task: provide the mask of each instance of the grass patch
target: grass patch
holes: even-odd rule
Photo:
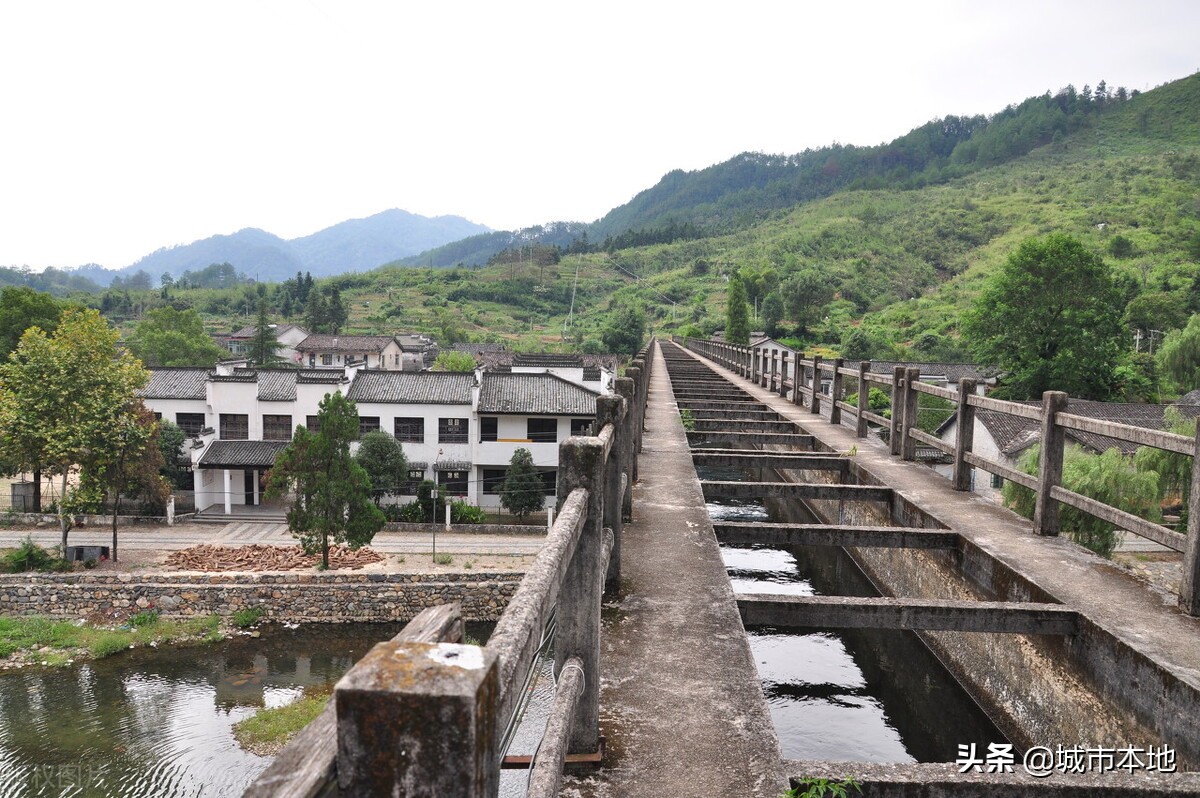
[[[260,710],[253,715],[236,723],[233,727],[234,736],[244,749],[262,755],[272,754],[285,745],[302,729],[318,717],[324,709],[329,699],[327,691],[305,695],[298,700],[288,705]]]
[[[255,625],[265,615],[265,611],[260,607],[246,607],[233,613],[231,620],[235,626],[241,629],[245,629]]]
[[[128,627],[102,628],[66,620],[55,620],[38,616],[0,618],[0,659],[24,653],[26,661],[31,664],[65,665],[77,658],[104,658],[132,648],[173,643],[215,642],[223,638],[217,615],[183,620],[165,620],[150,612],[134,615]]]

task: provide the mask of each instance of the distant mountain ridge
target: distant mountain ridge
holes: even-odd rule
[[[248,276],[264,282],[279,282],[301,271],[311,272],[315,277],[370,270],[389,262],[475,235],[491,232],[490,228],[457,216],[426,217],[398,209],[390,209],[366,218],[347,220],[307,236],[287,240],[258,228],[247,228],[228,235],[216,235],[184,245],[160,249],[119,270],[107,272],[108,278],[144,271],[156,280],[165,272],[177,278],[186,270],[196,271],[214,263],[229,263]],[[103,281],[104,273],[85,266],[89,278]]]

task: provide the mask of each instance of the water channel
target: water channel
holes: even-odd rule
[[[785,758],[794,759],[899,763],[955,761],[958,744],[1002,742],[1005,738],[914,633],[904,631],[823,629],[782,631],[769,627],[750,627],[751,648]],[[844,550],[830,547],[722,547],[722,555],[735,592],[804,595],[878,595]],[[760,502],[727,500],[706,505],[713,521],[780,521]],[[699,467],[701,480],[742,480],[748,476],[738,469]],[[796,517],[797,507],[789,508],[789,521],[816,522]]]

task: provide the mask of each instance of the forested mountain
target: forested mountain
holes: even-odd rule
[[[837,144],[792,155],[746,152],[720,164],[690,172],[675,170],[625,204],[614,209],[588,229],[593,242],[639,230],[647,238],[657,229],[670,226],[693,234],[727,232],[764,218],[769,212],[825,197],[845,189],[899,188],[910,189],[944,182],[1015,159],[1095,123],[1101,117],[1118,111],[1139,94],[1121,87],[1111,88],[1101,81],[1094,91],[1089,85],[1078,91],[1072,86],[1008,107],[992,116],[948,116],[932,121],[891,142],[870,148]],[[1173,110],[1164,108],[1138,117],[1137,122],[1147,130],[1171,136]]]
[[[413,256],[400,259],[393,265],[445,267],[458,265],[477,266],[488,263],[493,257],[506,250],[535,245],[555,246],[567,251],[580,240],[586,246],[588,238],[587,225],[576,222],[552,222],[545,225],[538,225],[516,231],[498,231],[483,233],[437,247]]]
[[[85,276],[106,286],[116,276],[145,272],[157,282],[164,272],[177,279],[186,271],[196,272],[212,264],[229,263],[240,273],[262,282],[279,282],[299,272],[310,272],[316,277],[368,270],[402,257],[469,236],[486,232],[490,229],[457,216],[423,217],[396,208],[366,218],[345,221],[308,236],[287,240],[260,229],[247,228],[228,235],[217,235],[185,245],[161,249],[116,272],[86,268]]]

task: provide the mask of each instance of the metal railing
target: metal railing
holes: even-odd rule
[[[278,755],[276,762],[244,793],[248,796],[317,796],[331,793],[335,780],[340,796],[410,795],[497,796],[505,731],[514,717],[550,618],[555,617],[555,696],[545,734],[531,765],[528,795],[537,798],[556,796],[567,754],[595,755],[599,750],[600,612],[602,591],[620,583],[620,533],[631,508],[632,485],[636,481],[654,339],[614,383],[615,395],[597,397],[597,436],[573,436],[560,444],[558,496],[561,506],[550,533],[484,647],[400,637],[378,645],[340,680],[327,713]]]
[[[860,362],[857,370],[843,368],[840,358],[831,362],[794,356],[789,380],[787,352],[777,347],[755,347],[689,338],[677,342],[751,381],[809,408],[810,413],[820,414],[822,374],[831,374],[829,421],[841,425],[841,412],[856,416],[856,436],[867,437],[869,422],[888,428],[891,454],[910,461],[915,459],[918,442],[944,454],[953,460],[952,480],[957,491],[972,490],[971,469],[975,467],[1028,488],[1035,494],[1033,525],[1036,533],[1055,537],[1061,533],[1060,504],[1069,506],[1185,555],[1178,604],[1191,616],[1200,616],[1200,427],[1194,437],[1072,414],[1066,393],[1046,391],[1041,406],[995,399],[976,393],[977,380],[962,378],[957,391],[921,382],[919,368],[895,366],[891,376],[870,373],[870,361]],[[1187,531],[1182,533],[1063,487],[1062,476],[1067,430],[1074,430],[1193,457]],[[973,452],[974,415],[979,409],[1033,421],[1040,425],[1041,454],[1038,475],[1027,474]],[[924,394],[952,402],[956,421],[956,439],[952,444],[918,428],[919,394]],[[869,385],[878,384],[890,391],[891,409],[890,418],[868,411]],[[858,406],[841,401],[845,377],[857,378]]]

